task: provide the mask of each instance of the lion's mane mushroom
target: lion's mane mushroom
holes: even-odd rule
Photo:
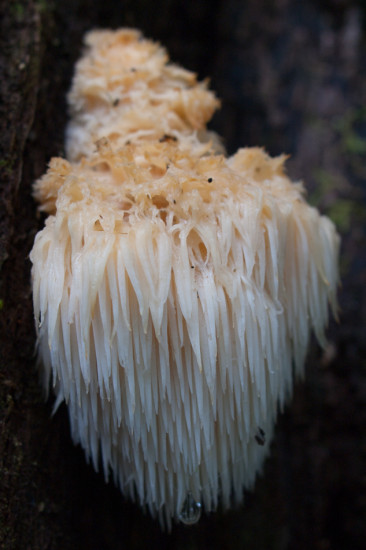
[[[46,389],[52,380],[57,405],[64,400],[68,405],[73,441],[80,443],[97,470],[101,456],[106,479],[111,470],[123,493],[138,501],[170,528],[172,518],[194,521],[202,503],[206,512],[242,499],[243,489],[252,487],[268,449],[277,411],[291,394],[294,376],[301,374],[311,329],[323,344],[329,303],[336,309],[337,265],[339,240],[332,223],[304,201],[302,185],[291,182],[283,171],[284,156],[272,159],[260,149],[242,149],[229,159],[215,151],[210,143],[203,143],[194,129],[198,118],[189,115],[189,94],[195,91],[186,88],[187,72],[170,66],[162,50],[131,31],[95,32],[86,39],[91,48],[79,63],[70,97],[76,118],[69,127],[69,157],[79,162],[53,158],[48,171],[35,185],[35,196],[48,216],[44,229],[37,234],[31,255],[34,305],[39,351]],[[192,104],[205,122],[216,104],[212,94],[199,85],[200,92]],[[110,85],[98,74],[99,69],[118,83],[119,106],[113,105]],[[162,110],[166,117],[150,134],[149,107],[153,117]],[[141,114],[139,125],[130,126],[135,99]],[[153,89],[135,73],[153,71]],[[177,106],[187,91],[186,111]],[[131,70],[128,75],[120,68],[121,60]],[[103,116],[107,114],[107,129],[103,137]],[[173,82],[174,94],[164,88]],[[175,78],[183,85],[178,94]]]

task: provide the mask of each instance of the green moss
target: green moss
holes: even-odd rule
[[[354,132],[351,132],[345,136],[344,141],[344,147],[346,151],[351,154],[355,154],[357,155],[366,153],[366,140],[358,135]]]
[[[327,213],[341,233],[347,232],[350,228],[354,210],[354,201],[347,199],[338,199],[330,208]]]
[[[11,13],[15,20],[19,22],[27,18],[27,8],[28,0],[22,0],[24,1],[19,0],[19,1],[11,3],[10,7]],[[40,12],[48,11],[54,4],[48,0],[36,0],[35,4]]]
[[[51,2],[47,0],[38,0],[37,3],[38,8],[40,12],[44,12],[53,8],[53,2]]]
[[[1,174],[6,177],[10,177],[14,169],[15,162],[15,158],[10,155],[6,158],[0,159],[0,174]]]
[[[342,117],[338,118],[334,125],[334,127],[340,138],[342,150],[349,155],[364,155],[366,152],[366,137],[362,136],[360,127],[366,124],[366,108],[362,107],[363,108],[349,109]]]
[[[9,160],[5,159],[0,159],[0,169],[3,168],[7,170],[11,169],[11,162]]]
[[[316,186],[309,196],[309,202],[318,207],[328,216],[332,219],[341,234],[347,233],[357,218],[361,223],[365,212],[360,212],[360,204],[357,198],[357,186],[350,183],[357,178],[364,180],[366,176],[365,158],[366,152],[366,108],[362,107],[350,109],[335,121],[333,125],[335,142],[344,166],[347,171],[347,182],[345,173],[334,168],[330,171],[324,168],[315,170],[313,176]]]
[[[334,187],[334,175],[323,168],[319,168],[314,171],[313,176],[316,183],[316,187],[309,196],[309,203],[317,207],[321,202],[331,191]]]
[[[14,2],[16,3],[11,4],[11,8],[13,16],[16,17],[17,20],[21,20],[23,18],[25,10],[23,3],[19,2]]]

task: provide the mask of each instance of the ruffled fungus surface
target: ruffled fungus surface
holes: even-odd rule
[[[152,41],[144,40],[139,32],[134,30],[96,31],[86,35],[85,42],[89,48],[76,67],[76,72],[69,95],[69,102],[72,119],[68,127],[66,145],[67,158],[72,161],[79,160],[82,156],[90,154],[95,148],[95,142],[101,138],[107,138],[114,144],[120,146],[133,140],[158,140],[165,134],[177,139],[190,141],[193,137],[193,131],[205,140],[212,135],[206,131],[206,124],[220,104],[213,93],[207,89],[207,82],[197,82],[196,74],[168,62],[169,58],[164,48]]]
[[[329,303],[336,309],[337,265],[339,240],[332,223],[304,201],[302,185],[292,183],[283,171],[284,157],[270,158],[260,149],[242,149],[230,158],[218,153],[218,139],[207,142],[205,124],[219,104],[212,93],[189,72],[170,64],[164,50],[132,30],[93,32],[86,37],[87,50],[77,67],[69,99],[73,118],[67,131],[67,159],[52,158],[48,172],[35,184],[35,197],[48,215],[44,229],[38,233],[31,253],[34,307],[45,389],[52,382],[57,404],[67,401],[73,440],[81,445],[97,470],[101,458],[106,479],[111,471],[123,492],[139,502],[169,528],[172,518],[187,520],[185,505],[192,502],[208,511],[242,500],[243,488],[251,488],[268,450],[277,412],[291,393],[294,375],[302,374],[311,329],[323,345]]]

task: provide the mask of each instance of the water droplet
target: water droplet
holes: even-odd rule
[[[201,516],[201,503],[195,500],[191,492],[188,492],[185,500],[183,504],[179,518],[182,523],[186,525],[192,525],[198,522]]]

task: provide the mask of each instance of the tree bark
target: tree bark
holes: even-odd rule
[[[365,231],[366,78],[365,71],[365,5],[363,1],[331,0],[316,1],[265,0],[163,1],[22,0],[10,2],[0,0],[0,88],[2,101],[0,105],[0,193],[0,548],[45,550],[142,548],[279,549],[359,549],[365,539],[366,377],[366,288]],[[331,323],[327,348],[321,352],[314,342],[310,353],[305,381],[296,385],[293,401],[280,418],[272,451],[254,490],[239,509],[203,517],[196,527],[175,526],[171,534],[162,533],[158,524],[121,496],[120,492],[85,463],[82,451],[71,444],[66,408],[62,408],[51,418],[52,400],[45,404],[37,375],[28,256],[37,230],[43,226],[31,196],[31,183],[45,171],[49,158],[62,154],[67,111],[65,97],[71,81],[74,62],[80,55],[83,33],[91,27],[136,26],[167,47],[173,60],[199,73],[200,77],[212,76],[212,86],[223,101],[222,111],[213,120],[213,128],[223,135],[230,153],[242,145],[262,145],[272,154],[291,153],[288,167],[291,177],[305,180],[309,199],[336,222],[343,238],[341,267],[343,284],[340,294],[340,324]]]

